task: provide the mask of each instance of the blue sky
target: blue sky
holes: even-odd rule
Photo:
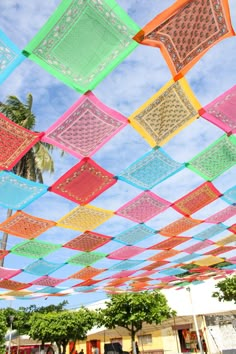
[[[111,73],[99,84],[93,92],[104,103],[128,117],[167,82],[172,78],[167,65],[158,49],[140,45]],[[62,115],[80,96],[77,92],[64,85],[36,64],[26,59],[0,87],[0,100],[4,101],[9,94],[15,94],[23,100],[30,91],[35,99],[33,109],[37,119],[37,130],[44,131]],[[235,58],[236,46],[235,36],[221,42],[208,51],[206,55],[189,71],[186,77],[199,102],[203,106],[236,84]],[[22,50],[43,25],[59,4],[60,0],[52,0],[47,2],[22,0],[2,0],[0,4],[0,18],[1,28],[10,39]],[[151,148],[132,127],[129,125],[98,151],[92,158],[110,172],[116,175]],[[205,120],[198,119],[162,147],[175,161],[186,162],[222,135],[223,131]],[[202,183],[203,179],[186,169],[176,175],[156,186],[153,191],[161,197],[173,202]],[[174,2],[170,0],[161,1],[155,0],[118,0],[117,2],[139,26],[143,26],[155,16]],[[57,220],[75,207],[75,203],[71,202],[52,193],[48,193],[29,206],[24,211],[33,215],[53,220]],[[105,209],[116,210],[126,202],[139,194],[140,190],[120,181],[116,185],[94,200],[91,204]],[[64,158],[60,158],[60,152],[54,151],[55,175],[44,175],[44,183],[49,186],[79,160],[67,154]],[[113,236],[134,225],[131,221],[119,217],[115,217],[100,227],[95,231]],[[42,235],[38,239],[62,244],[79,234],[75,231],[55,228]],[[158,229],[179,218],[180,214],[173,210],[168,210],[146,224],[152,228]],[[95,293],[65,297],[71,307],[92,302],[105,296],[102,290]],[[223,192],[234,185],[236,168],[234,167],[214,181],[214,186]],[[229,205],[222,201],[217,201],[194,215],[196,218],[216,212]],[[5,266],[11,268],[22,268],[30,261],[16,256],[6,260]],[[236,29],[236,0],[229,0],[233,28]],[[46,302],[44,298],[35,300],[38,305],[45,305],[61,302],[63,298],[48,298]],[[64,249],[62,253],[55,254],[55,260],[59,262],[73,254],[72,250]],[[14,301],[10,304],[15,307],[31,305],[31,301]],[[20,241],[18,237],[9,236],[9,248]],[[5,219],[6,210],[0,207],[0,221]],[[231,218],[226,225],[231,225],[236,220]],[[1,301],[0,305],[9,306],[9,302]],[[22,276],[17,280],[25,281]]]

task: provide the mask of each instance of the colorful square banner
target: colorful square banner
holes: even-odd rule
[[[21,211],[17,211],[15,214],[8,218],[2,223],[0,225],[0,230],[7,233],[12,235],[17,236],[28,239],[32,239],[38,236],[50,228],[56,225],[55,221],[51,221],[33,216],[25,213]]]
[[[14,70],[25,58],[21,53],[21,52],[17,47],[5,34],[5,33],[0,30],[0,81],[0,85]]]
[[[205,106],[201,111],[201,116],[217,126],[223,130],[227,133],[236,133],[236,112],[235,114],[236,108],[236,84],[233,87],[218,97],[212,102]]]
[[[142,44],[160,48],[161,51],[174,77],[181,73],[183,75],[195,65],[201,57],[213,46],[223,39],[234,35],[230,17],[228,2],[227,0],[218,1],[210,0],[206,2],[194,0],[179,0],[158,15],[145,26],[140,32],[135,35],[134,39],[138,42]]]
[[[113,175],[106,171],[92,160],[89,158],[84,158],[77,164],[68,171],[53,184],[49,189],[49,190],[66,198],[82,205],[87,204],[94,199],[103,192],[117,182]]]
[[[112,217],[115,214],[111,211],[99,208],[89,205],[85,206],[79,206],[74,209],[64,216],[57,222],[57,226],[63,227],[83,232],[87,230],[92,230],[96,228]]]
[[[188,168],[189,168],[198,174],[205,179],[209,181],[213,180],[230,168],[235,165],[236,161],[236,136],[230,136],[224,135],[219,139],[209,146],[204,150],[193,158],[188,164]]]
[[[184,164],[176,162],[170,157],[160,148],[158,149],[154,149],[150,151],[144,155],[140,158],[119,174],[118,178],[134,186],[142,189],[147,190],[151,189],[159,183],[160,183],[169,177],[175,174],[184,168]]]
[[[86,231],[81,235],[75,238],[63,245],[63,247],[74,249],[86,252],[89,252],[94,250],[102,246],[107,243],[112,239],[111,237],[100,234],[90,231]]]
[[[160,146],[164,144],[174,136],[197,118],[199,117],[198,111],[201,107],[193,93],[185,78],[182,78],[177,81],[171,80],[164,86],[153,96],[129,117],[131,124],[147,141],[152,146],[150,147]]]
[[[25,179],[14,174],[10,172],[1,171],[0,174],[0,206],[2,206],[9,209],[18,210],[22,209],[47,192],[48,187],[42,184]]]
[[[31,148],[34,145],[39,141],[43,133],[36,133],[28,130],[16,124],[6,117],[0,112],[0,133],[1,137],[0,144],[0,169],[5,170],[11,170],[17,163]]]
[[[171,203],[159,197],[153,193],[149,191],[145,191],[139,195],[135,198],[124,205],[115,212],[116,215],[119,215],[139,223],[143,223],[147,221],[165,210],[171,205]]]
[[[23,54],[40,65],[50,73],[66,84],[78,91],[83,93],[96,87],[99,82],[106,76],[136,48],[137,43],[131,39],[140,29],[117,3],[113,0],[97,0],[89,1],[63,0],[56,10],[45,24],[24,50]]]
[[[128,124],[128,120],[119,113],[103,104],[93,93],[89,91],[84,95],[48,129],[42,139],[44,141],[60,148],[79,158],[87,157],[93,155],[98,150],[116,134]]]
[[[212,202],[218,198],[221,194],[214,186],[213,184],[209,182],[205,182],[205,183],[201,185],[183,197],[176,201],[174,203],[172,207],[178,211],[179,212],[187,216],[192,214],[196,212],[200,209],[204,207]]]

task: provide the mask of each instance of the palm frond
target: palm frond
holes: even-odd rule
[[[40,142],[36,144],[34,148],[35,157],[36,167],[42,172],[46,171],[52,173],[54,172],[54,163],[52,158],[47,148]]]
[[[10,119],[17,124],[22,126],[27,129],[32,130],[34,130],[33,129],[35,125],[36,119],[34,115],[31,111],[32,105],[32,95],[28,95],[26,104],[24,104],[15,96],[11,95],[7,97],[7,99],[5,103],[0,102],[0,111],[4,114]]]
[[[27,108],[31,113],[32,109],[33,102],[33,98],[32,94],[29,93],[27,96],[26,103],[25,108],[26,106],[26,110]]]

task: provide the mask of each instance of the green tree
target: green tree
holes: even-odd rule
[[[53,304],[46,306],[42,306],[38,307],[35,305],[31,305],[28,307],[19,307],[19,310],[25,311],[23,312],[27,314],[27,316],[32,314],[36,312],[39,313],[59,312],[61,312],[66,309],[65,308],[65,307],[68,303],[68,301],[64,300],[57,305],[53,305]]]
[[[11,321],[10,322],[10,317],[13,316],[14,318],[14,320],[17,316],[18,310],[8,307],[9,308],[2,309],[2,313],[4,316],[7,327],[10,327]],[[13,327],[11,328],[16,329],[16,327]]]
[[[58,348],[58,354],[66,354],[66,348],[71,340],[74,344],[78,340],[82,340],[86,338],[88,330],[92,328],[95,322],[96,317],[95,313],[84,308],[82,308],[77,311],[67,311],[56,313],[55,312],[44,314],[40,313],[36,313],[32,315],[29,321],[30,327],[29,335],[32,339],[37,340],[41,340],[43,344],[47,342],[51,343],[55,342]],[[71,350],[71,354],[74,350],[74,346]]]
[[[218,291],[213,292],[212,296],[216,298],[218,298],[219,301],[234,301],[236,304],[236,276],[234,276],[225,279],[216,284],[216,286],[214,287],[218,288]]]
[[[50,173],[54,171],[54,166],[52,158],[49,152],[52,150],[52,146],[45,143],[39,142],[30,149],[14,167],[12,172],[24,178],[41,183],[43,183],[43,172],[48,171]],[[33,98],[31,94],[28,94],[26,101],[26,103],[22,103],[16,96],[8,96],[8,97],[5,103],[0,102],[0,111],[7,117],[15,123],[29,130],[34,131],[36,123],[36,117],[32,112]],[[0,242],[0,249],[5,250],[7,245],[8,234],[4,232],[2,238]],[[12,215],[12,210],[9,209],[7,212],[7,218]],[[0,266],[3,266],[4,258],[0,262]]]
[[[159,324],[163,321],[175,315],[175,312],[169,307],[165,296],[158,291],[144,291],[137,293],[126,293],[111,295],[110,300],[105,302],[107,308],[98,310],[98,322],[99,326],[103,325],[110,329],[114,328],[117,326],[124,327],[129,331],[131,339],[131,345],[134,353],[136,352],[135,345],[135,339],[137,332],[141,330],[144,322],[150,324],[154,323]]]
[[[45,314],[53,311],[56,313],[64,311],[64,307],[69,303],[67,301],[63,301],[57,305],[51,305],[43,307],[37,307],[36,305],[32,305],[28,307],[21,307],[17,310],[9,307],[2,310],[3,315],[4,315],[7,326],[10,327],[10,316],[13,316],[14,318],[12,325],[12,328],[17,330],[18,334],[20,335],[29,333],[30,327],[29,321],[31,316],[35,313],[45,313]]]
[[[5,316],[2,310],[0,312],[0,353],[3,354],[6,352],[5,347],[5,336],[7,331],[7,327],[5,319]]]

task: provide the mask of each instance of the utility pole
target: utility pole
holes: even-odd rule
[[[187,287],[186,289],[189,293],[190,301],[192,309],[192,313],[194,321],[197,337],[198,344],[200,351],[201,354],[204,354],[201,341],[200,337],[199,332],[197,321],[194,308],[191,294],[191,290],[190,287]]]
[[[11,354],[11,347],[12,333],[12,323],[13,325],[14,316],[12,315],[9,316],[10,324],[10,330],[9,341],[9,345],[8,354]]]

